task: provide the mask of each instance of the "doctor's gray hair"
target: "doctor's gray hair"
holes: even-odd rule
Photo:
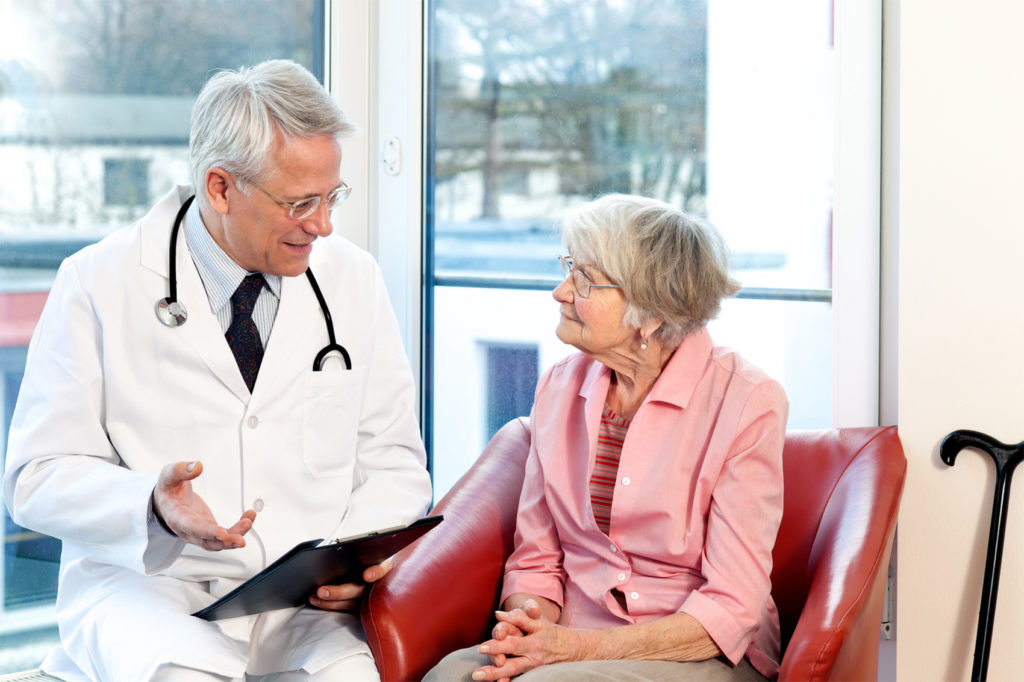
[[[279,133],[286,138],[305,138],[329,135],[339,139],[354,135],[358,130],[326,90],[306,68],[290,60],[269,60],[251,67],[221,71],[211,77],[200,92],[192,112],[190,136],[190,172],[194,190],[200,202],[206,204],[205,179],[210,168],[219,167],[235,175],[241,192],[251,191],[248,181],[260,182],[264,179]]]
[[[616,284],[620,286],[627,303],[623,324],[634,329],[661,316],[664,322],[652,335],[666,348],[676,348],[689,333],[701,328],[718,314],[723,299],[736,293],[741,286],[729,275],[726,247],[718,231],[710,225],[665,202],[639,196],[614,194],[604,196],[581,206],[569,213],[562,223],[561,232],[564,244],[578,261],[590,260]]]

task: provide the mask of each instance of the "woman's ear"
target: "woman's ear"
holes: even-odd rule
[[[642,339],[648,339],[661,327],[664,322],[664,317],[658,316],[648,320],[642,324],[639,330]]]
[[[218,213],[227,214],[229,206],[228,193],[231,183],[231,181],[228,173],[222,169],[214,167],[208,170],[205,178],[206,182],[205,190],[210,204]]]

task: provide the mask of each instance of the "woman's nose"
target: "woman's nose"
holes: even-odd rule
[[[575,293],[571,280],[571,272],[570,275],[566,276],[561,282],[552,292],[552,295],[555,300],[560,302],[569,303],[573,302]]]

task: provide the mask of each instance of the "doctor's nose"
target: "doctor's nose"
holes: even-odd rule
[[[325,202],[321,202],[317,208],[313,213],[303,220],[302,225],[303,229],[308,233],[321,237],[329,236],[333,231],[333,225],[331,221],[331,209],[326,206]]]

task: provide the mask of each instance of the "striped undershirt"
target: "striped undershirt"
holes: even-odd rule
[[[612,500],[623,443],[629,426],[629,421],[615,414],[608,405],[605,405],[601,420],[594,465],[590,480],[589,487],[593,511],[598,526],[605,534],[609,534]]]
[[[250,273],[232,260],[211,236],[202,219],[197,200],[188,210],[184,225],[187,245],[207,295],[212,313],[216,316],[222,333],[226,332],[232,320],[231,298],[243,279]],[[266,285],[261,291],[254,308],[252,317],[265,348],[268,341],[278,308],[282,285],[282,277],[263,273]]]

